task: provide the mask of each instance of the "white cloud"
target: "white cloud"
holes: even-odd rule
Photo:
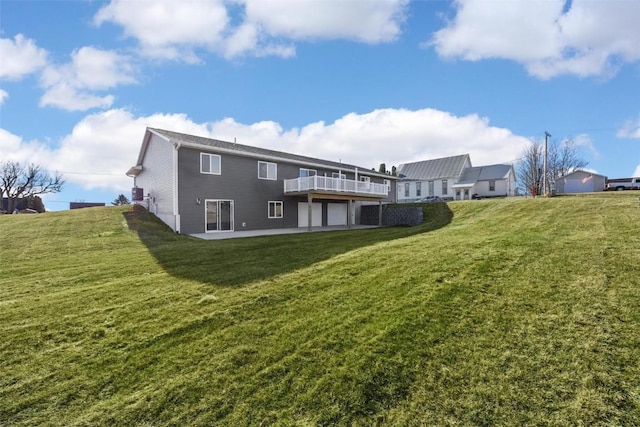
[[[460,58],[472,61],[493,58],[514,60],[524,65],[530,74],[544,79],[564,74],[608,77],[615,73],[621,64],[640,61],[640,33],[637,29],[637,18],[640,14],[640,2],[630,1],[548,0],[544,1],[512,0],[507,2],[489,3],[483,0],[455,0],[455,17],[447,23],[446,27],[435,33],[431,42],[441,56],[449,58]]]
[[[107,108],[111,106],[115,98],[111,95],[95,95],[94,91],[105,90],[121,84],[128,84],[135,83],[134,71],[130,58],[111,51],[102,50],[89,46],[85,46],[73,52],[71,62],[60,66],[51,65],[45,68],[40,78],[41,86],[46,90],[40,101],[40,106],[51,106],[71,111],[81,111],[93,108]]]
[[[152,57],[167,59],[180,59],[192,62],[196,60],[193,49],[199,47],[215,48],[221,44],[223,35],[229,21],[226,9],[221,0],[186,0],[178,1],[168,0],[158,1],[142,0],[136,1],[112,0],[109,4],[100,9],[94,18],[95,24],[100,25],[106,22],[111,22],[122,26],[126,35],[137,39],[141,46],[142,54]]]
[[[12,39],[0,39],[0,78],[4,78],[12,80],[17,80],[42,68],[47,63],[47,51],[38,47],[32,39],[26,39],[22,34],[18,34]]]
[[[94,23],[99,26],[109,21],[122,27],[126,35],[138,41],[143,55],[165,59],[197,62],[196,49],[203,49],[219,53],[227,58],[242,55],[291,57],[295,52],[294,42],[299,40],[340,39],[369,43],[377,43],[395,40],[400,34],[407,10],[408,0],[384,0],[373,2],[360,1],[342,2],[303,0],[237,0],[226,2],[222,0],[140,1],[111,0],[109,4],[100,9],[94,18]]]
[[[339,2],[286,0],[243,0],[246,11],[246,21],[261,26],[267,34],[277,37],[283,37],[293,40],[316,39],[338,39],[353,40],[368,43],[377,43],[395,40],[400,34],[408,0],[385,0],[372,2],[362,1]]]
[[[640,116],[635,120],[631,120],[627,121],[617,133],[617,137],[622,138],[629,138],[640,139]]]
[[[383,109],[364,114],[350,113],[332,123],[316,122],[300,128],[284,129],[276,122],[266,121],[249,124],[240,123],[231,118],[205,123],[195,123],[183,114],[159,114],[137,117],[125,110],[114,109],[86,116],[52,148],[47,142],[26,142],[6,131],[0,132],[0,151],[14,153],[15,160],[36,161],[48,170],[63,172],[65,180],[88,189],[105,189],[126,192],[132,185],[131,179],[124,175],[127,169],[135,164],[146,127],[155,127],[230,141],[272,149],[377,169],[383,161],[389,167],[402,163],[440,157],[469,153],[475,165],[509,162],[518,157],[527,139],[513,134],[507,129],[489,126],[488,120],[474,115],[459,117],[434,109],[412,110]]]
[[[0,89],[0,107],[4,102],[5,100],[9,98],[9,96],[8,92],[4,91],[5,90]]]

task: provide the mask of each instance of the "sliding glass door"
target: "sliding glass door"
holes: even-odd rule
[[[221,231],[234,231],[234,225],[233,221],[234,217],[233,200],[206,200],[205,204],[206,214],[206,232]]]

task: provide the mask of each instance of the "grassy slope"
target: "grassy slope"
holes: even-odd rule
[[[427,206],[434,218],[422,227],[305,234],[206,242],[170,233],[157,223],[120,208],[98,208],[33,216],[0,216],[0,424],[103,425],[123,424],[152,425],[431,425],[640,425],[640,210],[636,193],[533,200],[483,200]]]

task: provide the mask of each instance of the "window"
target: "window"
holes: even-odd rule
[[[409,183],[405,183],[404,188],[404,194],[405,198],[408,198],[410,194],[410,185]]]
[[[317,175],[317,171],[312,169],[300,168],[300,172],[299,170],[300,177],[306,177],[315,176]]]
[[[428,196],[434,196],[434,181],[428,181]]]
[[[273,180],[277,180],[277,164],[275,163],[260,161],[258,161],[258,178],[261,179]]]
[[[448,183],[446,179],[444,180],[442,180],[442,194],[444,195],[448,194]]]
[[[368,176],[361,176],[360,179],[360,181],[365,182],[370,182],[370,177]]]
[[[490,180],[489,183],[489,191],[495,191],[495,180]]]
[[[283,216],[283,202],[281,201],[269,201],[268,204],[268,218],[282,218]]]
[[[220,155],[201,153],[200,158],[200,172],[204,174],[210,174],[221,175],[221,159]]]
[[[335,172],[332,173],[332,178],[345,179],[346,179],[346,175],[341,173]]]
[[[421,195],[421,182],[416,182],[416,197],[420,197]]]
[[[387,194],[390,190],[391,186],[391,181],[388,179],[384,179],[384,181],[383,181],[385,186],[387,190]]]

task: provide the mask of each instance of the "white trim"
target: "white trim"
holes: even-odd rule
[[[200,155],[200,173],[203,174],[217,175],[221,175],[221,157],[219,154],[205,153],[201,152]],[[203,171],[203,163],[204,165],[203,158],[205,156],[210,156],[209,159],[209,165],[210,171],[208,172]],[[213,171],[211,161],[214,157],[217,157],[218,161],[218,171],[216,172]]]
[[[267,180],[277,180],[277,163],[270,162],[259,160],[258,161],[258,179]],[[267,171],[267,176],[265,177],[261,177],[260,174],[260,169],[261,163],[266,165]],[[269,166],[273,164],[275,173],[274,177],[269,177]]]
[[[204,227],[205,233],[214,233],[229,232],[233,232],[235,227],[235,215],[234,200],[228,199],[205,199],[203,206],[205,211],[204,220]],[[217,202],[219,207],[219,202],[230,202],[230,230],[207,230],[207,202]]]
[[[317,176],[317,171],[316,169],[300,168],[299,169],[299,177],[303,177],[302,173],[302,171],[306,171],[307,173],[304,177]],[[313,174],[309,173],[312,172],[313,172]]]
[[[283,201],[268,201],[268,210],[267,215],[268,219],[279,219],[283,218]],[[271,216],[271,204],[274,204],[274,216]],[[280,208],[280,216],[277,216],[276,212],[278,212],[276,208],[279,204]]]

